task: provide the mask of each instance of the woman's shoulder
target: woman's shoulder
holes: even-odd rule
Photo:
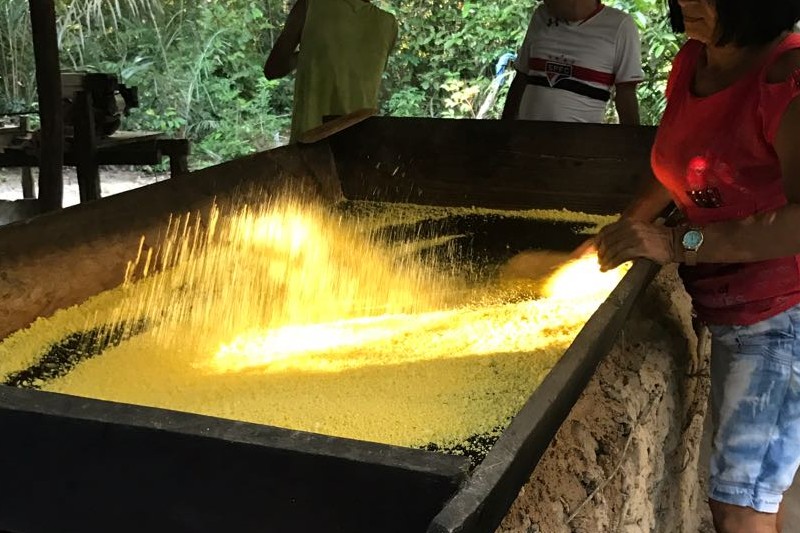
[[[688,39],[681,47],[678,52],[675,59],[676,61],[685,59],[689,57],[695,58],[704,50],[705,44],[700,41],[693,39]]]
[[[696,64],[697,59],[706,46],[698,40],[688,39],[681,47],[672,61],[672,70],[675,72],[682,70],[688,66]]]
[[[764,119],[766,137],[771,143],[775,140],[783,117],[790,103],[800,96],[800,35],[792,34],[780,43],[765,68],[764,80],[760,85],[761,96],[760,111]]]
[[[786,81],[793,77],[797,77],[800,66],[800,34],[792,33],[787,36],[778,46],[778,48],[766,68],[766,79],[768,83],[781,83]]]
[[[688,79],[687,77],[694,67],[701,52],[704,48],[703,43],[690,39],[683,44],[672,61],[670,76],[667,83],[666,94],[667,98],[670,99],[676,86],[684,86],[688,88]]]
[[[768,83],[781,83],[786,81],[793,77],[797,77],[800,70],[800,48],[795,48],[782,53],[768,68],[766,77]]]

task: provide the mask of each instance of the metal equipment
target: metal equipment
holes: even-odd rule
[[[170,172],[172,176],[188,172],[189,140],[168,138],[157,132],[137,132],[119,131],[123,117],[139,105],[137,88],[120,84],[116,76],[104,73],[62,72],[61,81],[65,149],[62,164],[76,167],[81,201],[95,200],[101,197],[99,171],[100,165],[158,165],[165,157],[169,158]],[[0,167],[19,167],[26,169],[39,166],[43,155],[49,148],[42,145],[41,131],[30,132],[25,127],[14,130],[0,128]],[[28,169],[27,178],[23,178],[25,198],[34,198],[32,180]]]
[[[94,130],[97,137],[108,137],[119,129],[123,116],[127,116],[131,109],[138,107],[138,89],[134,87],[129,87],[119,82],[115,75],[104,73],[74,72],[62,72],[61,77],[62,98],[64,103],[65,135],[70,138],[75,132],[75,125],[80,119],[78,115],[86,112],[85,105],[89,102],[94,119]]]

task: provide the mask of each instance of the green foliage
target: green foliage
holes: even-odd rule
[[[518,0],[503,2],[469,1],[461,2],[445,2],[429,0],[399,0],[381,6],[395,14],[400,24],[400,34],[397,46],[390,59],[383,88],[388,97],[384,99],[384,112],[391,115],[405,116],[458,117],[475,117],[491,81],[495,63],[504,52],[516,50],[524,36],[534,4],[533,0]]]
[[[506,2],[466,1],[450,4],[428,0],[402,0],[383,7],[395,13],[401,24],[400,42],[390,61],[384,84],[384,112],[391,115],[466,118],[474,118],[489,92],[495,62],[507,51],[516,51],[522,42],[530,17],[539,0],[517,0]],[[665,0],[609,0],[608,4],[632,14],[642,36],[642,51],[646,82],[640,85],[639,92],[642,119],[645,124],[657,124],[664,109],[664,90],[672,58],[679,48],[680,40],[670,31]],[[491,109],[488,118],[497,118],[501,114],[507,88],[511,80],[510,76]],[[616,120],[612,111],[608,119]]]
[[[28,8],[28,2],[23,0],[11,0],[0,4],[0,111],[11,112],[19,112],[30,106],[35,99],[35,78],[32,59],[33,53],[30,35],[30,22]]]
[[[671,61],[683,42],[683,38],[674,34],[671,30],[665,1],[653,0],[615,0],[615,6],[631,14],[636,22],[642,39],[642,58],[646,82],[640,85],[638,90],[643,124],[658,125],[666,103],[665,98],[666,83],[671,67]]]
[[[139,87],[141,106],[125,121],[125,128],[159,131],[188,136],[193,142],[193,166],[205,165],[276,146],[287,140],[292,104],[292,80],[266,81],[262,73],[263,63],[286,18],[291,0],[264,0],[258,3],[242,0],[58,0],[57,4],[59,25],[58,35],[64,68],[116,73],[126,84]],[[397,116],[474,118],[489,94],[495,63],[503,53],[518,49],[537,0],[478,1],[404,0],[375,0],[381,6],[396,14],[401,27],[398,42],[389,62],[383,85],[383,113]],[[641,32],[647,82],[639,87],[644,123],[656,124],[664,107],[663,90],[671,59],[680,43],[669,30],[664,0],[612,0],[610,4],[633,13]],[[36,105],[27,0],[5,0],[0,7],[0,111],[15,111]],[[490,108],[486,118],[499,117],[505,97],[506,83]]]
[[[194,141],[194,152],[203,164],[214,163],[281,144],[291,110],[290,81],[269,82],[263,78],[262,66],[268,50],[263,38],[275,32],[276,24],[272,20],[285,18],[282,2],[275,1],[259,6],[240,0],[197,2],[189,0],[159,1],[137,0],[153,4],[145,8],[117,11],[112,27],[106,22],[87,29],[104,36],[89,43],[77,35],[62,44],[62,53],[80,68],[99,71],[118,72],[126,84],[139,87],[141,107],[133,111],[126,123],[127,128],[160,131],[186,136]],[[83,4],[87,0],[71,0],[70,5]]]

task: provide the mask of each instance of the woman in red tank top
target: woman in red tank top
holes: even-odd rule
[[[800,35],[789,33],[800,17],[800,0],[669,0],[673,27],[690,38],[675,58],[667,89],[667,106],[651,153],[654,179],[617,222],[604,229],[595,241],[602,269],[609,269],[634,258],[649,258],[662,264],[677,262],[697,314],[712,330],[712,412],[714,427],[710,488],[710,502],[717,532],[780,532],[782,498],[800,465]],[[652,222],[674,200],[688,224],[670,230]]]

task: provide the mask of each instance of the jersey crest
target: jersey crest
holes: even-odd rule
[[[552,88],[561,81],[573,77],[573,68],[571,64],[564,63],[553,61],[547,61],[545,65],[545,74]]]

